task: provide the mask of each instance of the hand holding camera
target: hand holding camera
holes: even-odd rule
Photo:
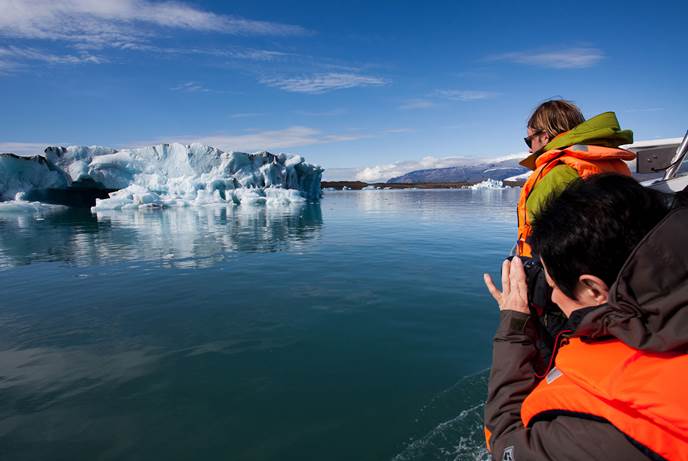
[[[502,291],[498,290],[489,274],[484,273],[484,281],[488,290],[498,304],[500,310],[511,310],[528,314],[530,312],[528,301],[528,288],[524,266],[520,258],[514,257],[515,258],[503,260],[502,269]]]

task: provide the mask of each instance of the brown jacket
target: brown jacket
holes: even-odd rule
[[[520,411],[522,403],[538,382],[533,365],[537,352],[533,343],[535,323],[528,315],[512,311],[502,311],[493,346],[493,363],[488,386],[488,398],[485,408],[485,426],[491,434],[490,443],[494,459],[516,461],[535,459],[625,461],[653,459],[653,454],[636,446],[610,423],[566,415],[556,416],[549,420],[538,421],[529,428],[522,426]],[[613,337],[636,349],[652,352],[688,352],[688,243],[685,238],[688,227],[688,208],[680,208],[672,212],[643,239],[630,256],[610,290],[608,303],[602,306],[575,311],[569,320],[568,329],[573,330],[572,336],[581,337],[588,341]]]

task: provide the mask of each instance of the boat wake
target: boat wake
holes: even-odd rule
[[[464,377],[459,381],[433,398],[431,402],[421,409],[419,419],[439,421],[431,430],[419,438],[411,440],[402,451],[392,458],[392,461],[409,461],[442,460],[452,461],[471,460],[489,460],[489,455],[485,448],[485,444],[483,432],[483,413],[489,370],[485,370],[477,374]]]

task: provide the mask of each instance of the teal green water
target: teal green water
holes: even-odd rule
[[[497,310],[482,285],[482,271],[495,272],[514,241],[517,190],[406,191],[328,192],[320,204],[287,209],[231,207],[97,214],[81,211],[0,215],[0,451],[2,460],[76,459],[389,460],[474,459],[481,456],[480,419]]]

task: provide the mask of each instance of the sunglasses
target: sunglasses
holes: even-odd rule
[[[529,136],[524,138],[524,141],[528,148],[532,148],[532,138],[544,132],[544,130],[538,130],[538,131]]]

